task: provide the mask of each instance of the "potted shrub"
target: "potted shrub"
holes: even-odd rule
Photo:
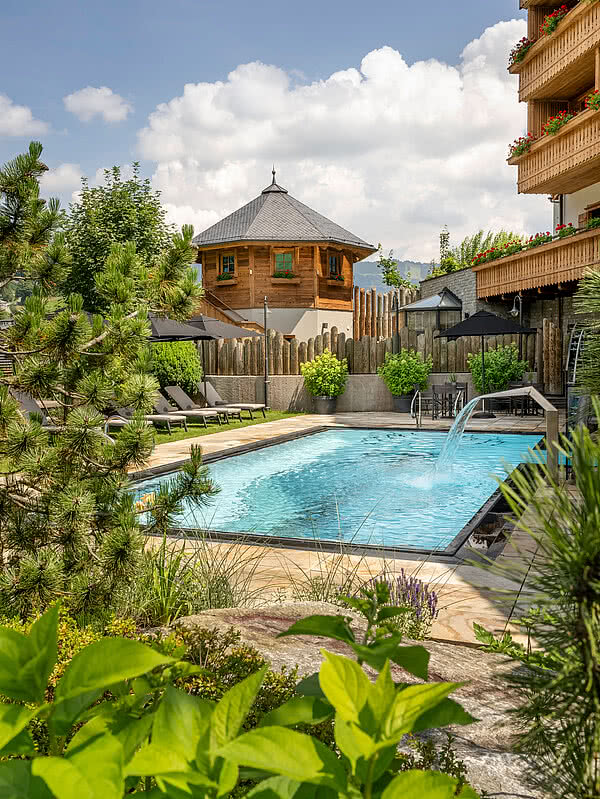
[[[417,351],[402,348],[400,352],[395,354],[387,353],[383,364],[376,370],[394,397],[394,409],[399,412],[409,412],[415,388],[423,390],[427,388],[427,380],[432,368],[432,360],[430,356],[426,361]]]
[[[326,348],[322,355],[318,355],[312,361],[302,363],[300,367],[306,389],[314,398],[315,413],[326,414],[335,413],[337,398],[344,392],[348,376],[347,359],[340,360]]]
[[[516,344],[505,345],[490,349],[485,352],[485,393],[482,383],[482,357],[481,352],[467,354],[467,361],[472,377],[474,387],[480,394],[506,390],[511,382],[520,381],[530,368],[528,361],[519,359]],[[492,406],[502,404],[503,400],[492,401]]]

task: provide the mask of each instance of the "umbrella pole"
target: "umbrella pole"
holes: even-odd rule
[[[485,366],[485,344],[484,335],[481,335],[481,344],[482,366],[482,394],[486,394]],[[494,414],[485,410],[485,399],[482,402],[482,410],[472,415],[472,418],[496,418]]]
[[[206,363],[205,344],[205,340],[202,340],[202,366],[203,372],[204,392],[204,396],[206,404],[208,405],[207,397],[206,382],[206,369],[205,365]]]

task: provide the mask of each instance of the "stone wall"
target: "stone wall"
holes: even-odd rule
[[[420,282],[420,290],[421,298],[426,298],[440,293],[446,287],[462,300],[463,306],[463,314],[471,315],[480,310],[487,310],[505,317],[511,306],[506,303],[490,303],[477,299],[476,290],[476,274],[469,267],[459,271],[429,279]]]
[[[338,400],[337,411],[342,412],[384,412],[393,410],[392,396],[378,375],[363,375],[349,375],[346,391]],[[269,387],[269,406],[276,410],[312,412],[313,408],[313,399],[304,388],[303,376],[297,375],[271,375]],[[208,375],[207,378],[216,388],[223,400],[229,403],[244,402],[264,402],[264,378],[260,376],[234,376]],[[470,373],[456,373],[457,382],[466,382],[468,386],[467,393],[470,400],[475,394]],[[449,381],[450,373],[435,373],[430,376],[429,384],[442,384]]]

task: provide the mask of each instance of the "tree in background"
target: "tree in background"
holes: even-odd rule
[[[124,428],[116,441],[103,432],[105,410],[125,404],[142,410],[150,408],[159,385],[149,371],[147,312],[183,319],[192,314],[200,291],[195,279],[191,226],[172,236],[168,248],[154,259],[150,270],[132,242],[114,245],[94,276],[94,290],[105,311],[103,317],[86,314],[81,295],[65,293],[70,260],[61,235],[50,237],[59,217],[58,203],[39,201],[38,177],[43,171],[40,145],[32,144],[28,153],[7,164],[0,172],[4,210],[1,220],[0,259],[2,280],[7,283],[23,274],[36,277],[34,292],[16,312],[13,325],[0,332],[0,353],[13,359],[14,376],[0,378],[0,609],[6,613],[27,613],[65,595],[76,610],[106,606],[120,583],[132,579],[143,544],[139,516],[146,512],[150,526],[163,531],[172,523],[184,500],[200,504],[215,491],[201,463],[199,449],[174,482],[136,506],[129,487],[128,470],[144,465],[153,447],[153,433],[139,416]],[[23,415],[16,399],[22,391],[37,400],[44,414]]]
[[[89,187],[87,179],[82,178],[82,187],[79,199],[70,206],[70,216],[66,223],[66,240],[73,259],[73,266],[67,282],[67,291],[80,293],[83,298],[85,310],[96,312],[104,310],[103,301],[96,290],[95,276],[104,266],[114,244],[129,242],[134,243],[138,259],[147,267],[166,248],[174,229],[165,222],[166,212],[161,205],[158,192],[152,191],[149,179],[141,180],[139,172],[139,165],[136,161],[133,165],[133,175],[127,180],[123,180],[119,166],[104,171],[104,184],[97,187]]]
[[[378,259],[377,264],[382,273],[382,281],[388,286],[392,288],[414,288],[415,286],[410,279],[410,272],[404,277],[400,272],[398,266],[398,262],[393,256],[393,250],[390,250],[387,256],[384,255],[383,249],[381,244],[379,244],[378,251]]]

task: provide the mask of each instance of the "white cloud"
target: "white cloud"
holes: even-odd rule
[[[43,193],[47,195],[62,195],[75,192],[79,189],[83,172],[79,164],[71,163],[64,163],[56,167],[45,172],[40,179],[40,183]]]
[[[394,248],[398,257],[427,261],[437,256],[439,228],[447,222],[454,242],[479,228],[506,227],[520,232],[547,228],[551,209],[544,198],[516,195],[516,169],[506,164],[507,144],[524,131],[526,120],[525,106],[517,103],[517,79],[506,71],[508,53],[516,40],[525,34],[525,22],[513,20],[497,23],[465,47],[458,65],[449,65],[433,59],[408,65],[398,51],[386,46],[365,55],[359,68],[342,69],[323,80],[306,83],[277,67],[255,62],[237,67],[225,81],[184,85],[183,94],[157,107],[138,136],[141,155],[156,162],[153,180],[174,222],[192,222],[199,231],[254,197],[270,180],[271,162],[277,163],[277,180],[299,199],[371,242]]]
[[[88,86],[64,97],[63,101],[67,110],[77,116],[81,121],[88,122],[96,116],[101,116],[105,122],[111,123],[123,121],[134,108],[122,97],[107,87],[94,87]]]
[[[37,135],[45,133],[49,130],[49,125],[45,122],[35,119],[31,111],[27,106],[17,105],[6,95],[0,93],[0,135],[13,136],[20,136]]]

